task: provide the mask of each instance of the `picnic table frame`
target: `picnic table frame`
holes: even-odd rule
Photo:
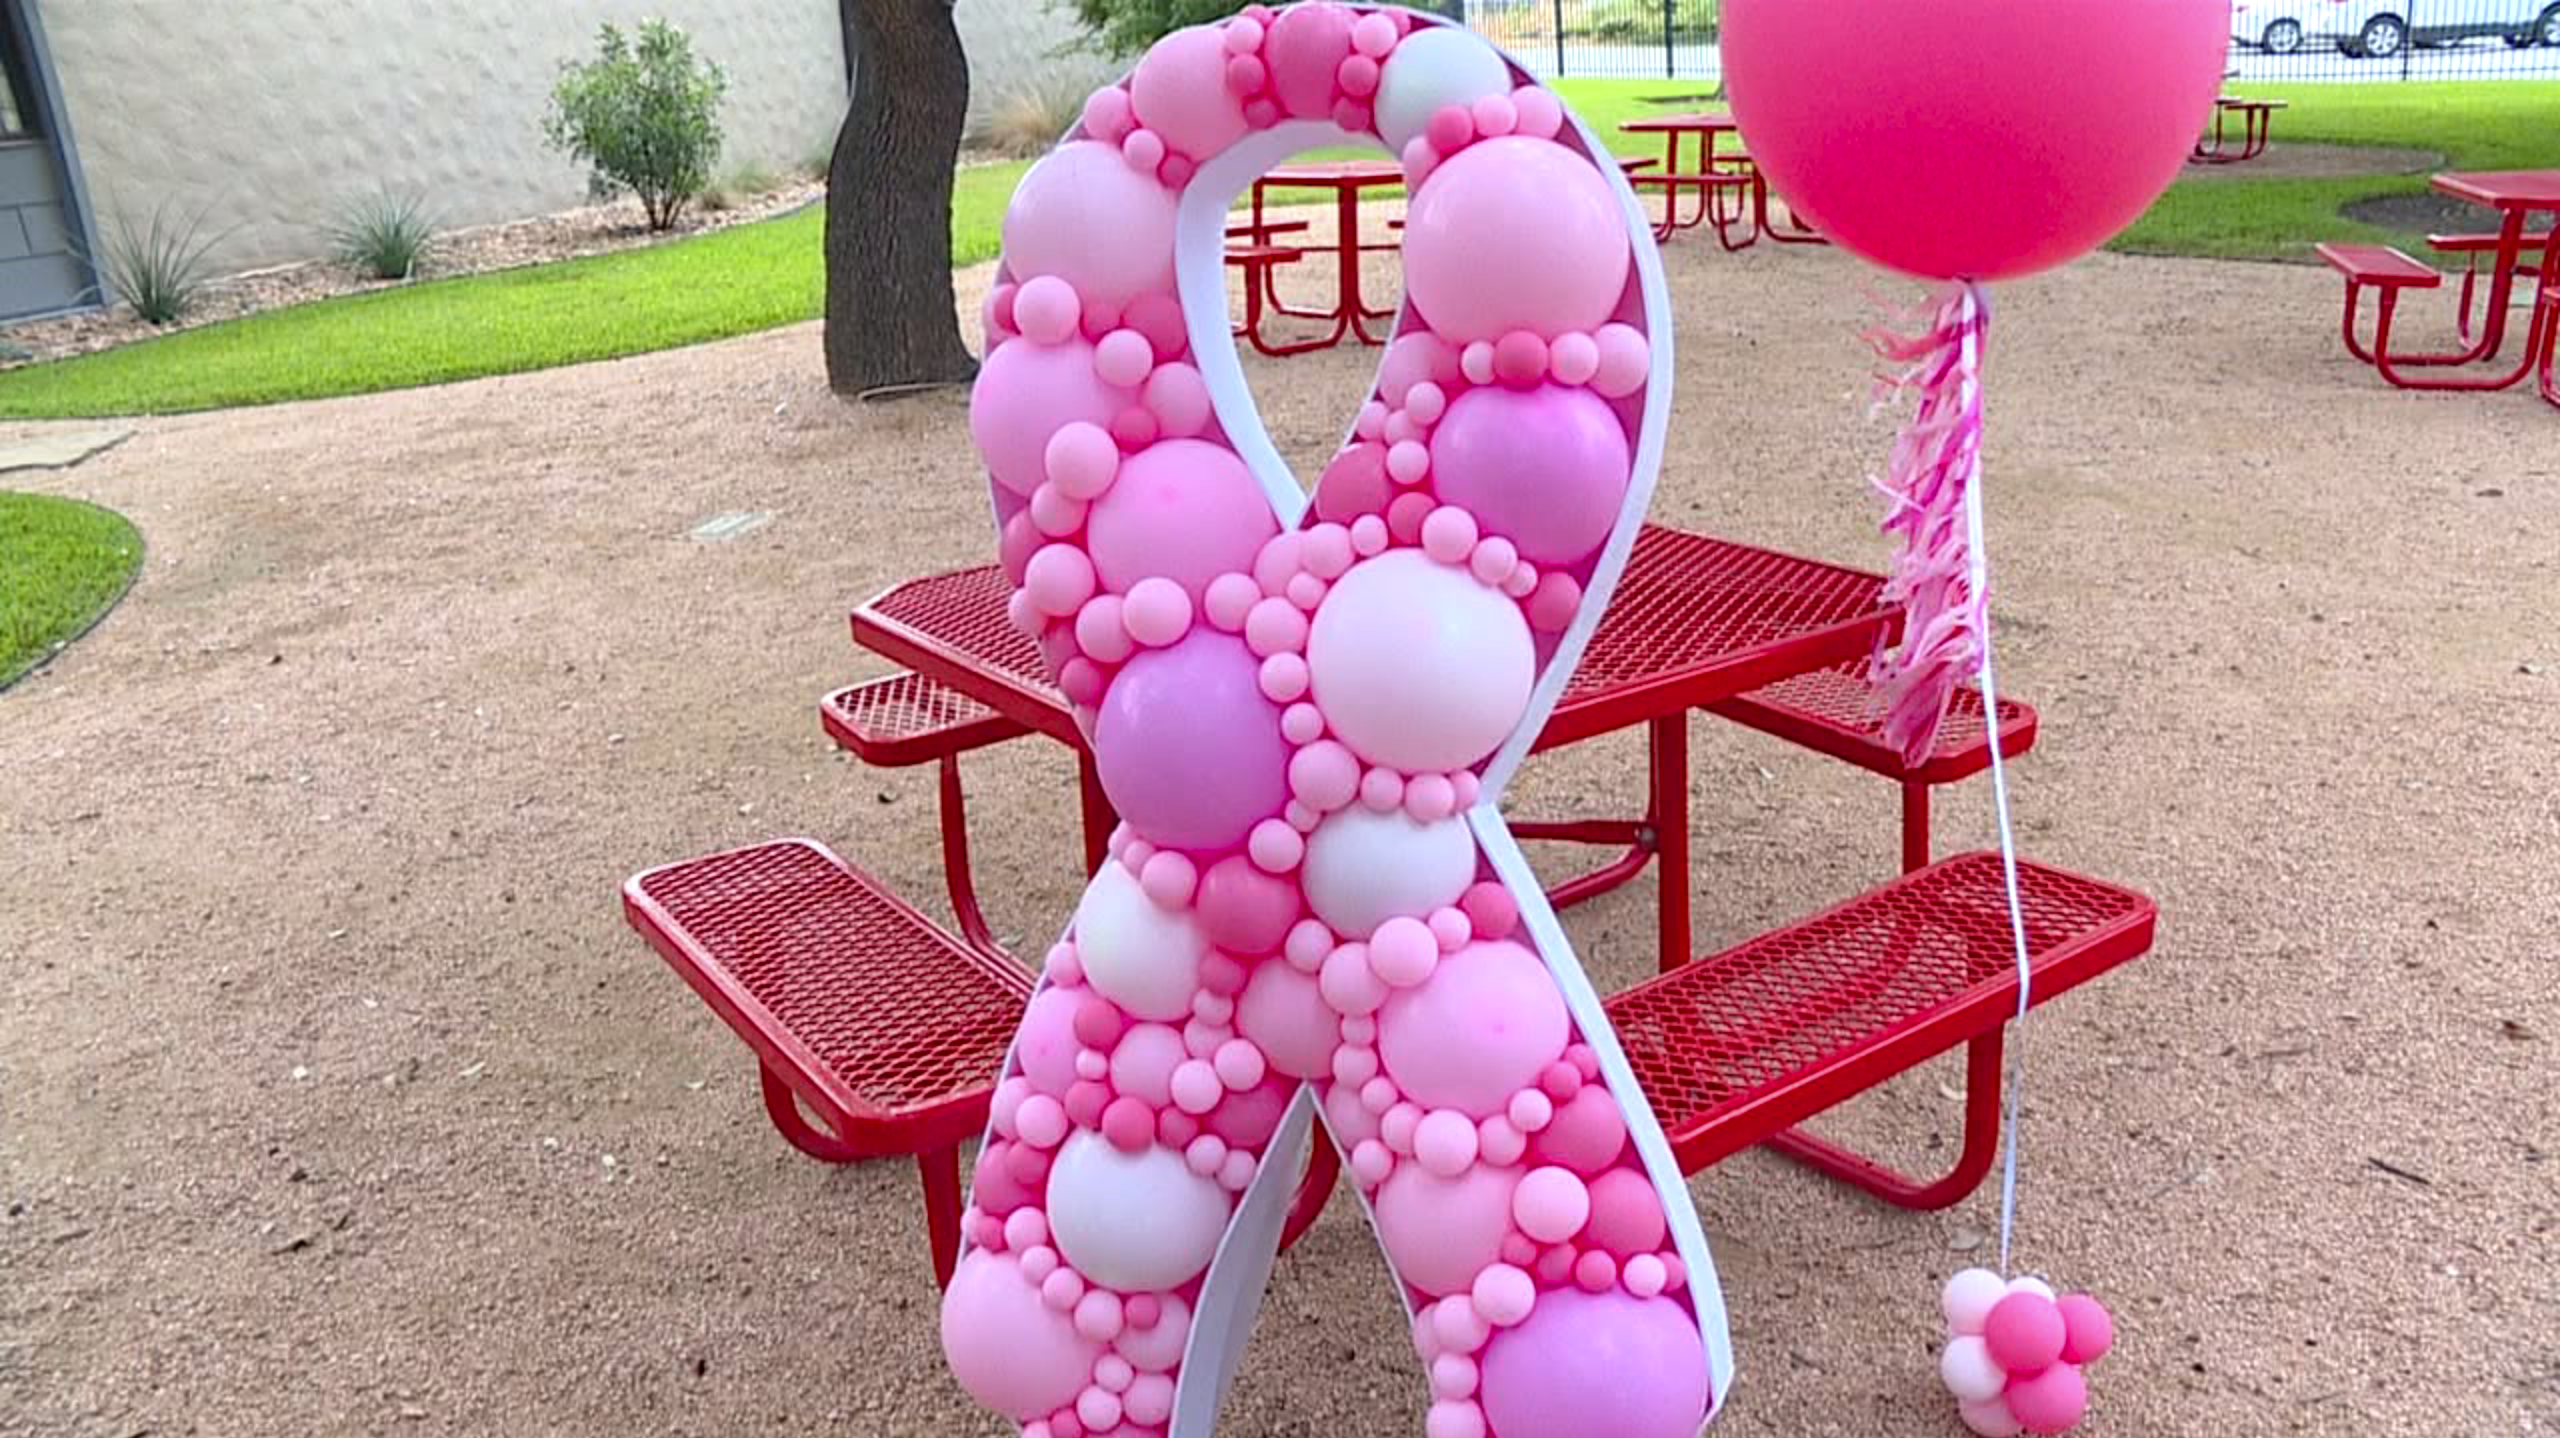
[[[1647,731],[1647,808],[1642,818],[1521,822],[1511,827],[1518,838],[1625,847],[1617,857],[1550,890],[1551,901],[1564,908],[1619,887],[1656,861],[1662,865],[1657,910],[1660,967],[1668,972],[1691,958],[1687,714],[1794,676],[1858,658],[1899,628],[1903,611],[1884,602],[1878,575],[1686,532],[1647,525],[1603,620],[1533,749],[1543,751],[1639,726]],[[1078,753],[1088,864],[1116,821],[1066,699],[1049,680],[1037,646],[1005,617],[1009,584],[999,567],[987,566],[907,581],[856,608],[849,617],[854,641]]]
[[[2560,244],[2545,244],[2539,266],[2528,266],[2523,259],[2530,219],[2537,214],[2560,216],[2560,169],[2528,171],[2438,173],[2429,182],[2437,192],[2497,210],[2501,216],[2478,337],[2465,348],[2449,353],[2393,354],[2389,344],[2394,296],[2386,292],[2379,307],[2371,349],[2357,342],[2353,307],[2345,314],[2343,336],[2354,357],[2374,365],[2386,380],[2400,388],[2478,391],[2506,389],[2523,381],[2540,367],[2548,376],[2557,308],[2548,297],[2560,291]],[[2532,272],[2537,288],[2519,362],[2504,373],[2443,373],[2495,363],[2506,341],[2517,272]]]

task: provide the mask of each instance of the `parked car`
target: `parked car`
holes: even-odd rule
[[[2541,43],[2560,47],[2560,0],[2234,0],[2232,28],[2234,43],[2274,54],[2293,54],[2313,44],[2329,44],[2351,57],[2389,58],[2411,45],[2432,46],[2476,38],[2498,38],[2517,48]]]

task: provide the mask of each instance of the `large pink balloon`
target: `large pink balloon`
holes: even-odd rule
[[[1997,279],[2046,269],[2089,251],[2132,221],[2178,174],[2220,86],[2227,46],[2228,0],[1893,0],[1726,0],[1721,41],[1725,82],[1745,141],[1774,188],[1817,220],[1827,236],[1890,268],[1929,278]]]
[[[1043,1417],[1072,1401],[1088,1381],[1101,1345],[1079,1336],[1068,1314],[1047,1307],[1012,1255],[978,1250],[963,1258],[942,1298],[941,1339],[953,1374],[970,1394],[989,1407],[1021,1421]]]
[[[1480,1400],[1492,1431],[1504,1438],[1693,1438],[1705,1413],[1709,1392],[1705,1348],[1692,1311],[1668,1296],[1642,1300],[1615,1289],[1595,1295],[1573,1288],[1541,1292],[1529,1317],[1516,1327],[1496,1333],[1482,1359]]]
[[[1403,247],[1407,287],[1417,309],[1442,338],[1456,341],[1495,340],[1514,329],[1549,337],[1597,328],[1611,317],[1626,286],[1631,254],[1628,222],[1610,183],[1582,155],[1549,140],[1507,135],[1472,145],[1435,169],[1410,200]]]
[[[1210,581],[1226,573],[1250,572],[1258,550],[1279,531],[1277,521],[1257,481],[1239,457],[1227,447],[1195,438],[1162,441],[1126,458],[1110,488],[1093,504],[1088,523],[1088,548],[1104,587],[1120,594],[1145,577],[1161,575],[1180,583],[1198,605]]]
[[[1106,426],[1115,415],[1135,402],[1135,390],[1103,383],[1093,371],[1093,346],[1080,338],[1047,347],[1019,337],[996,348],[984,361],[972,393],[969,418],[972,433],[988,471],[1005,488],[1026,499],[1045,482],[1045,448],[1059,429],[1076,420]],[[1035,548],[1036,531],[1024,528],[1025,549]]]
[[[1169,648],[1138,654],[1114,677],[1100,707],[1092,742],[1101,782],[1114,807],[1150,843],[1196,851],[1226,850],[1241,843],[1255,822],[1279,813],[1289,799],[1286,776],[1290,747],[1280,731],[1280,712],[1259,689],[1259,663],[1240,638],[1201,626]]]
[[[1528,390],[1472,387],[1451,404],[1430,439],[1431,477],[1440,498],[1470,510],[1486,533],[1510,540],[1523,557],[1545,566],[1575,566],[1597,552],[1615,523],[1630,481],[1631,458],[1625,430],[1609,403],[1587,388],[1547,385]]]
[[[1115,146],[1085,139],[1062,145],[1034,165],[1018,184],[1002,225],[1004,265],[1016,282],[1053,274],[1072,284],[1084,306],[1117,312],[1142,292],[1172,290],[1175,196],[1152,176],[1134,170]]]

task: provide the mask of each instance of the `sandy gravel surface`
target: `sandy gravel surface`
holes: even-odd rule
[[[54,1435],[989,1433],[941,1369],[911,1167],[830,1168],[794,1155],[764,1126],[746,1053],[621,924],[615,885],[640,865],[782,833],[819,835],[933,908],[938,898],[930,773],[867,773],[828,748],[811,711],[822,690],[881,667],[847,646],[846,606],[895,579],[992,553],[958,395],[853,412],[826,396],[812,327],[668,354],[436,390],[162,421],[73,472],[11,478],[124,509],[152,546],[142,583],[106,625],[0,706],[0,1432]],[[2029,851],[2152,892],[2165,912],[2156,952],[2041,1013],[2033,1027],[2022,1260],[2108,1297],[2126,1337],[2097,1375],[2091,1435],[2536,1434],[2560,1429],[2560,997],[2560,637],[2560,417],[2531,397],[2398,395],[2337,352],[2333,277],[2307,269],[2105,258],[2002,292],[1989,391],[1999,655],[2046,727],[2016,786]],[[1887,441],[1862,415],[1867,294],[1894,290],[1834,253],[1717,250],[1675,243],[1681,395],[1657,519],[1854,563],[1882,563],[1863,477]],[[1723,1434],[1956,1435],[1933,1371],[1936,1284],[1985,1252],[1991,1193],[1940,1216],[1896,1213],[1755,1154],[1695,1181],[1736,1319],[1741,1372]],[[1880,881],[1893,863],[1891,795],[1881,782],[1704,718],[1695,721],[1698,941],[1729,942]],[[1231,1409],[1233,1434],[1344,1438],[1418,1434],[1422,1400],[1370,1240],[1341,1203],[1280,1271]],[[1025,742],[975,766],[983,888],[1011,934],[1051,933],[1070,904],[1071,771],[1061,751]],[[1312,457],[1336,435],[1374,357],[1338,352],[1252,367],[1285,448]],[[1936,1066],[1828,1121],[1917,1163],[1953,1152],[1958,1072]],[[1636,786],[1636,748],[1610,741],[1541,760],[1514,790],[1519,811],[1549,813]],[[1650,878],[1573,915],[1569,926],[1605,987],[1649,966]],[[1941,800],[1949,844],[1981,841],[1988,800],[1978,783]],[[734,543],[694,543],[693,525],[734,509],[774,516]]]

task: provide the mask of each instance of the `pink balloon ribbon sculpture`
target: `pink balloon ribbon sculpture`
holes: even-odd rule
[[[1617,168],[1559,101],[1472,33],[1405,10],[1318,3],[1262,8],[1162,39],[1022,181],[1009,209],[971,425],[990,472],[1014,623],[1040,642],[1124,821],[1047,965],[997,1089],[940,1329],[960,1384],[1031,1438],[1207,1436],[1251,1325],[1314,1121],[1342,1151],[1395,1278],[1430,1395],[1427,1438],[1690,1438],[1729,1386],[1730,1350],[1712,1263],[1679,1172],[1577,962],[1495,805],[1560,693],[1625,563],[1658,467],[1670,397],[1668,300],[1645,221]],[[1399,152],[1411,191],[1403,248],[1409,299],[1372,391],[1308,500],[1277,455],[1250,400],[1229,331],[1222,238],[1233,197],[1290,153],[1359,140]]]

